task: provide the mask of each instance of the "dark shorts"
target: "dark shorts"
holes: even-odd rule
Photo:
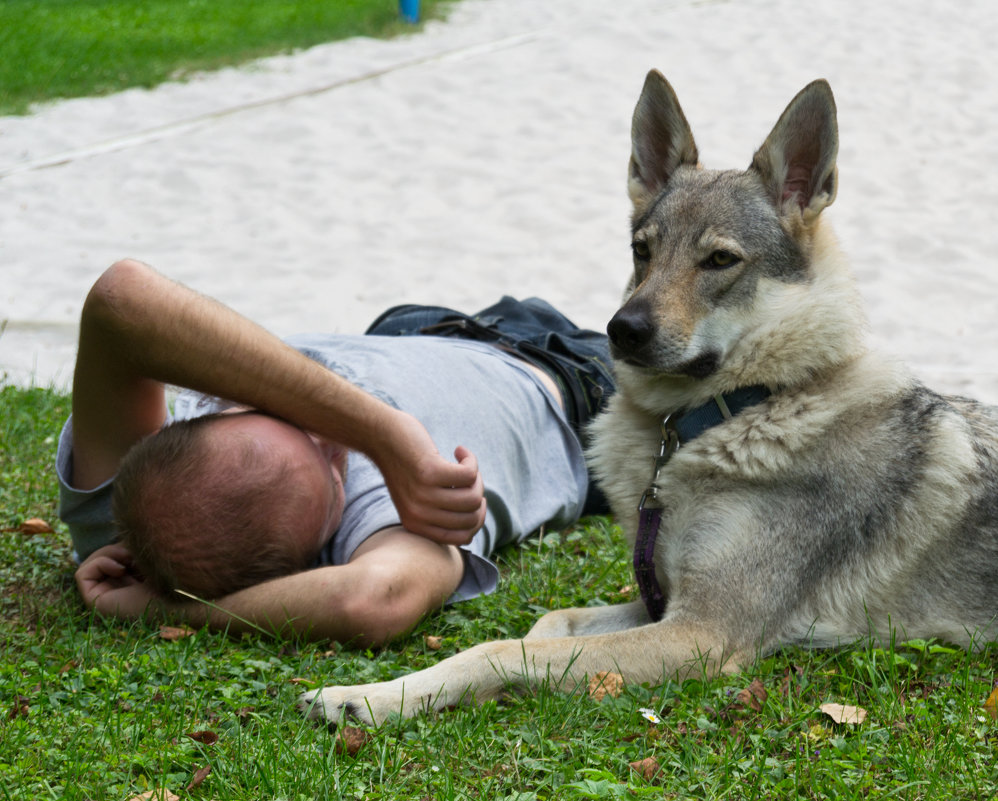
[[[585,424],[603,407],[615,389],[611,368],[608,340],[605,334],[580,328],[546,302],[535,297],[519,301],[505,295],[499,302],[472,315],[467,315],[449,308],[409,304],[393,307],[379,316],[364,333],[376,335],[425,335],[461,338],[492,343],[535,365],[549,374],[558,386],[564,400],[567,419],[585,446],[586,442]],[[607,511],[605,499],[591,483],[583,514],[603,513]]]

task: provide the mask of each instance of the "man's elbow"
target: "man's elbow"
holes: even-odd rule
[[[376,647],[384,645],[407,633],[429,612],[438,604],[428,596],[418,579],[398,570],[387,568],[372,575],[363,596],[351,598],[343,618],[348,621],[353,636],[348,638],[349,644],[359,647]]]
[[[102,273],[92,286],[84,302],[81,317],[81,329],[95,331],[112,331],[120,327],[129,316],[131,305],[136,298],[140,298],[144,289],[148,284],[151,268],[141,262],[131,259],[124,259],[113,264]]]

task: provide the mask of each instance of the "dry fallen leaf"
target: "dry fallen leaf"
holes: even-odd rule
[[[651,782],[661,769],[659,764],[654,757],[649,757],[642,760],[629,763],[629,767],[635,772],[647,781]]]
[[[802,679],[804,671],[800,666],[790,665],[785,669],[781,685],[780,692],[783,697],[789,697],[791,693],[795,696],[799,695],[801,688],[800,680]]]
[[[758,712],[762,711],[762,704],[768,699],[768,693],[760,680],[756,677],[747,688],[741,690],[736,697],[737,702]]]
[[[434,651],[440,650],[442,646],[442,638],[438,636],[428,635],[424,635],[424,641],[427,648]]]
[[[213,745],[219,741],[219,735],[213,731],[207,730],[198,731],[190,732],[186,735],[191,739],[205,745]]]
[[[758,699],[752,695],[749,690],[743,689],[737,694],[736,699],[740,706],[746,708],[750,708],[757,712],[761,712],[762,706]],[[735,709],[739,708],[736,704]]]
[[[206,765],[195,772],[195,773],[190,782],[185,788],[188,792],[195,787],[199,786],[207,777],[212,771],[211,765]]]
[[[297,677],[289,678],[287,682],[294,685],[310,687],[314,684],[309,679]]]
[[[371,735],[363,729],[347,726],[338,729],[336,741],[336,750],[341,753],[345,753],[351,757],[356,755],[363,746],[371,739]]]
[[[52,533],[53,530],[46,521],[39,518],[33,518],[23,521],[17,530],[27,535],[33,535],[45,533]]]
[[[764,703],[768,697],[768,692],[759,678],[755,678],[750,684],[747,689],[760,703]]]
[[[992,719],[998,721],[998,687],[995,687],[985,702],[984,707]]]
[[[588,690],[590,697],[597,701],[601,700],[607,695],[616,698],[621,694],[623,686],[623,679],[621,674],[607,671],[599,671],[589,680]]]
[[[175,641],[187,637],[192,636],[195,632],[191,629],[187,627],[177,627],[164,625],[159,628],[159,638],[169,641]]]
[[[830,717],[835,723],[859,725],[863,723],[867,716],[867,711],[861,707],[832,703],[825,703],[819,707],[822,712]]]
[[[18,695],[8,714],[8,719],[13,720],[19,717],[29,717],[30,699],[26,696]]]

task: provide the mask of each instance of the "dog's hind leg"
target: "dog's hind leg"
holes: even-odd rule
[[[643,603],[638,601],[632,603],[602,607],[592,607],[557,610],[548,613],[541,617],[525,636],[526,640],[545,638],[582,636],[614,632],[645,625],[652,622]]]

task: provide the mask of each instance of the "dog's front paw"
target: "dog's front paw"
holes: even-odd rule
[[[335,727],[343,724],[349,719],[356,719],[356,711],[351,702],[347,691],[354,688],[344,687],[328,687],[317,690],[305,692],[299,696],[297,704],[299,711],[306,717],[313,720],[324,721]]]
[[[393,687],[395,681],[386,683],[351,686],[334,686],[304,693],[298,700],[299,709],[310,719],[323,720],[334,726],[342,725],[349,720],[371,725],[379,725],[392,714],[399,714],[405,717],[411,716],[416,710],[404,702],[404,697],[400,690]]]

